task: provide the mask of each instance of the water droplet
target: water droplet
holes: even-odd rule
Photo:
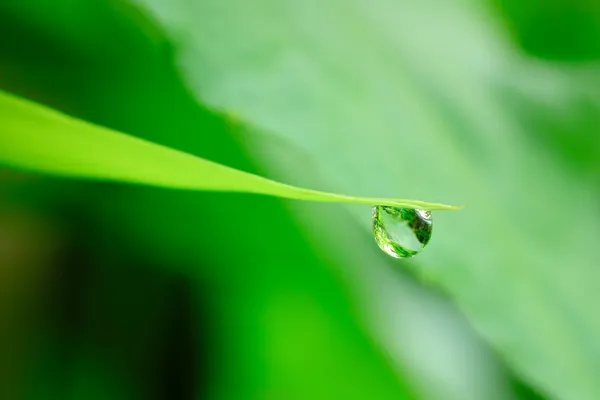
[[[373,206],[373,230],[376,241],[380,248],[387,254],[395,258],[406,258],[414,256],[423,250],[429,241],[431,236],[433,224],[430,212],[416,209],[391,207],[389,206]]]

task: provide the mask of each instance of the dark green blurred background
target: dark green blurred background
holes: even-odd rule
[[[600,399],[597,293],[600,289],[598,242],[600,150],[600,6],[592,0],[425,1],[325,2],[228,1],[4,0],[0,4],[0,88],[81,118],[243,170],[301,185],[357,194],[385,195],[466,204],[465,211],[439,216],[430,248],[413,261],[386,260],[369,234],[369,208],[306,204],[241,194],[184,192],[111,183],[86,183],[0,169],[0,399],[520,399]]]

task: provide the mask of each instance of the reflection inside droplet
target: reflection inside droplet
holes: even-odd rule
[[[373,209],[373,232],[378,245],[387,254],[396,258],[407,258],[415,255],[422,251],[430,240],[433,225],[430,211],[419,210],[408,208],[401,208],[386,206],[375,206]]]

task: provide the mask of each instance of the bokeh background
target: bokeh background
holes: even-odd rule
[[[600,282],[600,7],[594,0],[380,0],[376,1],[208,0],[3,0],[0,4],[0,88],[80,118],[231,166],[292,184],[349,194],[411,198],[467,206],[460,212],[434,212],[435,230],[429,248],[413,260],[393,260],[378,250],[371,233],[369,207],[304,203],[244,194],[188,192],[104,182],[82,182],[23,172],[6,165],[0,169],[0,399],[458,399],[600,399],[600,313],[597,307]],[[19,135],[3,128],[0,135]]]

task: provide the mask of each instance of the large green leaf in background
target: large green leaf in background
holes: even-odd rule
[[[469,207],[467,212],[435,216],[437,226],[432,246],[417,260],[420,273],[449,292],[478,330],[521,375],[555,398],[592,399],[600,397],[600,382],[595,375],[600,365],[600,322],[596,306],[600,283],[598,186],[591,166],[567,164],[541,121],[549,121],[549,113],[564,112],[566,130],[575,130],[591,149],[599,148],[597,118],[581,124],[577,113],[569,113],[572,103],[582,102],[597,112],[597,72],[591,66],[584,75],[574,67],[538,65],[513,49],[493,15],[475,2],[391,1],[329,1],[198,2],[142,0],[137,3],[147,9],[177,47],[179,65],[191,89],[201,101],[264,130],[268,136],[249,134],[245,139],[260,160],[277,176],[306,184],[317,179],[305,173],[306,167],[269,148],[270,134],[306,156],[322,179],[340,190],[387,195],[399,190],[411,197],[440,198]],[[549,78],[540,87],[551,88],[572,81],[588,87],[586,91],[548,92],[520,92],[520,84],[530,85],[544,75]],[[341,256],[348,246],[334,226],[330,232]],[[509,96],[521,96],[523,110],[514,110]],[[368,212],[352,209],[367,230]],[[516,83],[518,92],[510,94]]]

